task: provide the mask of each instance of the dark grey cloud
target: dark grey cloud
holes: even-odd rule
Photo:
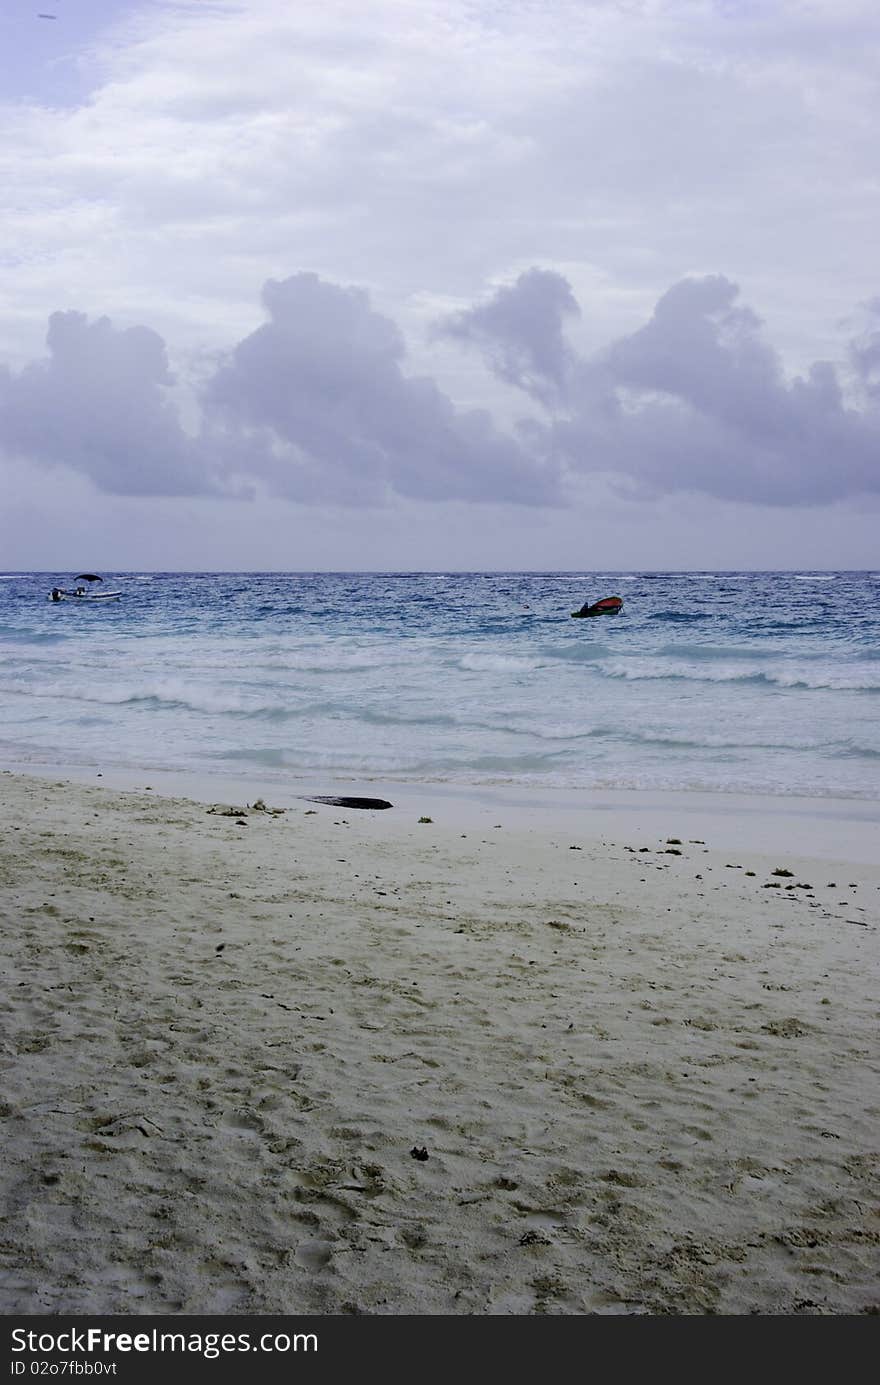
[[[295,499],[379,504],[391,494],[425,500],[503,500],[531,504],[555,503],[560,499],[558,471],[520,441],[498,430],[486,411],[458,411],[433,380],[403,374],[404,340],[394,323],[374,311],[364,290],[331,284],[308,272],[265,284],[262,300],[270,320],[242,341],[206,387],[203,403],[213,431],[226,439],[226,463],[264,476],[278,493]]]
[[[111,494],[170,495],[218,494],[223,489],[196,440],[185,434],[168,392],[173,383],[162,338],[145,326],[117,330],[106,317],[91,322],[78,311],[52,313],[47,334],[48,358],[30,364],[18,374],[0,369],[0,448],[13,457],[50,466],[65,465],[85,474],[102,490]]]
[[[432,379],[404,375],[405,344],[396,324],[372,310],[367,293],[304,273],[264,285],[263,304],[269,320],[237,344],[202,387],[202,418],[196,435],[184,431],[170,393],[174,384],[162,338],[145,326],[118,330],[106,317],[93,322],[80,312],[57,312],[49,319],[48,356],[18,372],[0,369],[0,448],[8,455],[48,466],[65,465],[88,476],[103,492],[135,495],[247,495],[249,481],[260,481],[275,495],[306,502],[350,505],[383,504],[394,495],[423,500],[500,500],[523,504],[560,503],[559,470],[528,438],[500,431],[486,410],[459,411]]]
[[[553,406],[566,398],[569,375],[576,358],[563,333],[564,319],[579,316],[580,310],[568,282],[559,273],[533,268],[519,276],[514,285],[501,287],[490,300],[469,310],[445,318],[434,328],[438,335],[477,345],[485,354],[492,368],[500,378],[527,391],[543,404]]]
[[[867,390],[861,405],[847,400],[837,368],[829,362],[815,362],[805,375],[787,381],[777,354],[763,339],[761,322],[751,309],[738,303],[738,287],[721,275],[682,280],[661,297],[649,322],[594,357],[573,362],[566,356],[568,410],[548,423],[553,456],[574,473],[611,473],[629,494],[658,494],[691,489],[718,497],[778,505],[811,505],[880,490],[880,418],[875,387],[880,366],[880,333],[868,333],[850,347],[850,357]],[[460,333],[481,347],[488,363],[506,382],[514,379],[505,355],[510,343],[507,290],[479,310],[479,332]],[[532,277],[529,296],[544,298],[544,311],[535,313],[534,358],[545,348],[548,320],[561,328],[559,284]],[[521,360],[529,358],[530,340],[527,314],[516,318]],[[534,395],[530,379],[515,381]]]
[[[770,505],[809,505],[880,492],[880,299],[868,304],[866,329],[849,343],[845,372],[822,360],[789,380],[754,311],[740,303],[737,285],[720,275],[682,280],[663,294],[648,322],[591,358],[577,356],[563,328],[579,312],[570,287],[561,275],[535,268],[488,300],[439,324],[439,334],[480,350],[498,376],[543,406],[507,432],[484,410],[460,411],[432,378],[407,375],[405,341],[394,322],[373,310],[366,292],[302,273],[263,287],[266,321],[234,346],[201,386],[199,428],[191,433],[180,424],[164,342],[147,326],[118,329],[106,318],[90,321],[80,312],[57,312],[50,318],[47,356],[17,372],[0,368],[0,451],[20,461],[71,467],[107,493],[156,496],[251,495],[255,481],[277,496],[306,503],[379,506],[393,499],[554,505],[564,502],[567,482],[602,472],[626,496],[651,496],[685,491]]]

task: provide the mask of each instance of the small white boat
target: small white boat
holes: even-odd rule
[[[49,593],[48,600],[52,602],[66,601],[84,603],[88,603],[118,599],[122,595],[122,591],[112,591],[96,593],[85,591],[72,591],[56,587]]]
[[[81,574],[74,579],[78,585],[71,590],[57,586],[53,587],[47,599],[52,602],[58,602],[67,600],[85,602],[117,599],[122,595],[122,591],[97,591],[83,585],[86,581],[90,584],[103,582],[102,578],[94,574]]]

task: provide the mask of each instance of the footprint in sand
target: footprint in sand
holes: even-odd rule
[[[316,1240],[304,1240],[299,1243],[295,1252],[296,1263],[306,1269],[316,1271],[323,1269],[328,1265],[332,1257],[332,1248],[330,1244],[324,1241]]]

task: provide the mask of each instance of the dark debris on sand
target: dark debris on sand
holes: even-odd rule
[[[305,801],[316,802],[327,805],[355,809],[388,809],[394,806],[388,801],[383,799],[366,797],[302,796]]]

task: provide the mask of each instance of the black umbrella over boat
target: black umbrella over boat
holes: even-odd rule
[[[80,574],[73,580],[78,581],[100,582],[104,579],[96,574]]]

